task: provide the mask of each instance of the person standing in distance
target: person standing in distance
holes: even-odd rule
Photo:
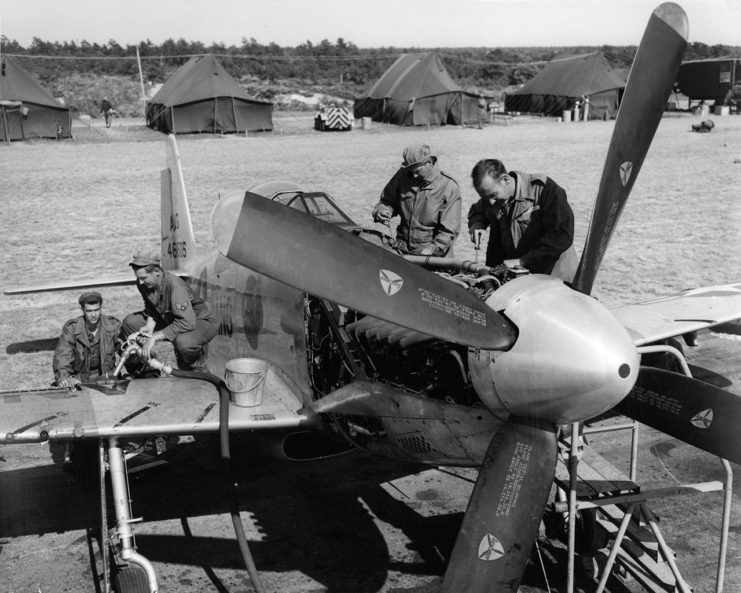
[[[508,171],[499,159],[484,159],[475,164],[471,174],[473,185],[480,199],[471,206],[468,216],[468,226],[472,241],[476,242],[476,232],[490,227],[486,258],[486,265],[493,267],[503,264],[509,267],[524,267],[532,273],[550,274],[570,283],[576,273],[577,259],[573,248],[574,226],[574,216],[564,189],[544,174],[531,174],[518,171]]]
[[[397,247],[403,254],[442,256],[449,254],[460,230],[461,216],[461,196],[457,182],[441,170],[428,145],[424,144],[414,144],[404,148],[402,165],[382,190],[380,199],[372,211],[373,221],[389,225],[392,217],[399,216],[400,220],[396,233]]]

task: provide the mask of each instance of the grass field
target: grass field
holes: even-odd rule
[[[470,167],[481,157],[500,157],[509,168],[549,174],[566,189],[576,217],[576,248],[581,250],[614,122],[559,123],[551,119],[514,118],[508,125],[494,124],[482,130],[456,127],[410,129],[378,124],[344,133],[313,132],[311,116],[279,114],[273,133],[244,136],[186,136],[178,139],[197,241],[207,245],[210,210],[220,193],[278,179],[294,181],[307,190],[327,190],[358,222],[371,225],[370,211],[380,191],[401,161],[402,147],[416,141],[430,144],[443,169],[460,182],[465,213],[476,198],[469,179]],[[0,161],[2,216],[0,220],[0,254],[4,288],[125,275],[131,255],[140,247],[155,249],[159,244],[159,172],[165,161],[163,136],[144,127],[139,120],[114,120],[113,128],[78,124],[74,141],[21,143],[3,146]],[[738,281],[741,274],[741,203],[738,196],[741,168],[741,117],[717,117],[712,134],[693,134],[689,128],[700,118],[674,114],[663,119],[597,278],[594,295],[611,305],[669,294],[692,287]],[[51,379],[51,352],[42,348],[57,336],[65,320],[78,314],[75,292],[0,297],[1,389],[44,387]],[[134,287],[104,290],[106,312],[122,317],[141,303]],[[475,256],[465,230],[456,244],[457,256]],[[292,249],[291,237],[285,237],[285,249]],[[328,265],[332,262],[306,262],[310,265]]]

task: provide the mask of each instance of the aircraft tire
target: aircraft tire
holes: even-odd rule
[[[581,555],[590,555],[607,546],[609,539],[607,532],[600,526],[597,520],[597,509],[583,509],[576,512],[576,540],[575,542],[576,552]]]
[[[116,593],[149,593],[150,590],[146,573],[142,567],[132,564],[128,564],[124,566],[114,566],[112,573],[113,581],[113,588]]]
[[[591,508],[576,511],[575,540],[575,552],[580,555],[590,555],[607,546],[609,539],[609,534],[599,525],[596,509]],[[548,513],[544,518],[544,527],[546,538],[557,538],[564,543],[568,542],[567,524],[568,526],[567,515],[556,513]]]

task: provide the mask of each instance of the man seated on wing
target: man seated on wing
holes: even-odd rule
[[[56,385],[63,387],[72,387],[100,376],[104,376],[114,371],[116,364],[116,341],[120,328],[120,321],[115,317],[102,314],[102,295],[97,292],[84,292],[78,300],[83,314],[70,320],[65,323],[54,353],[52,366]]]
[[[133,270],[137,280],[137,287],[144,300],[144,310],[127,315],[121,325],[121,335],[124,340],[138,331],[143,342],[141,357],[148,359],[152,348],[157,340],[167,340],[173,343],[178,368],[182,370],[206,371],[207,345],[217,334],[218,327],[216,319],[207,303],[188,286],[182,279],[162,269],[159,257],[154,255],[135,255],[129,265]],[[147,317],[155,321],[154,330],[150,330],[147,324]]]

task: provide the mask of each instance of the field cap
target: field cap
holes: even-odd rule
[[[151,265],[161,266],[161,260],[159,255],[153,253],[139,252],[133,256],[133,258],[129,265],[130,267],[135,268],[145,267]]]
[[[88,291],[83,293],[82,293],[78,299],[78,303],[82,306],[89,304],[102,304],[103,299],[101,294],[97,292],[93,291]]]
[[[431,151],[429,146],[425,144],[413,144],[406,147],[403,152],[403,158],[402,167],[407,168],[424,163],[430,159],[431,155]]]

